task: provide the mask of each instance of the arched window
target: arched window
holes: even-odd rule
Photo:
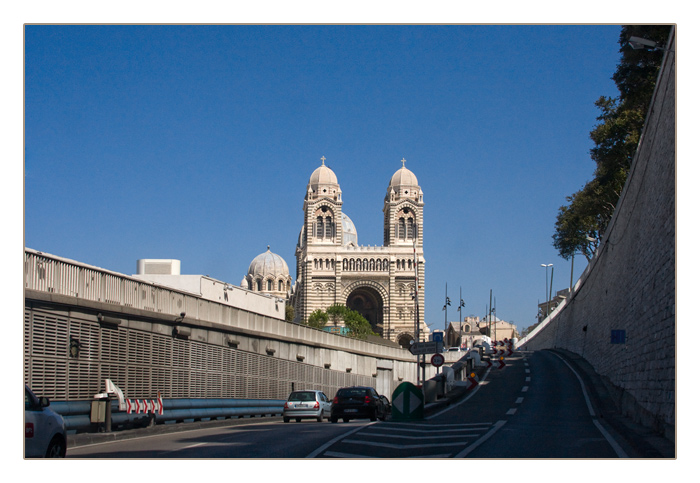
[[[280,279],[278,282],[278,291],[281,292],[284,290],[283,283],[282,279],[281,281]]]
[[[258,292],[262,291],[262,280],[258,280],[256,284],[257,286],[257,290]]]
[[[406,239],[412,240],[414,237],[414,223],[413,218],[409,217],[407,221],[407,235]]]
[[[325,238],[330,239],[334,238],[333,237],[333,226],[332,219],[328,215],[325,219]]]
[[[323,238],[324,228],[323,217],[319,216],[316,221],[316,237],[319,238]]]
[[[273,283],[272,285],[272,280],[267,280],[267,291],[272,291]]]

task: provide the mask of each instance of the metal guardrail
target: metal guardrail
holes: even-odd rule
[[[183,311],[196,317],[202,298],[169,288],[164,288],[123,275],[70,260],[62,260],[25,247],[25,260],[24,287],[28,289],[68,296],[90,301],[100,302],[173,315],[178,315]]]
[[[111,429],[125,429],[146,426],[150,424],[167,424],[219,419],[263,416],[276,416],[282,414],[285,400],[255,399],[178,398],[174,399],[163,399],[163,414],[143,413],[129,413],[119,410],[118,400],[114,399],[110,400],[111,410]],[[62,416],[66,424],[66,429],[69,434],[89,432],[94,430],[95,425],[91,421],[91,405],[93,400],[81,401],[52,401],[49,407]]]

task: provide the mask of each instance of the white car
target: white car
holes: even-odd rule
[[[37,398],[25,384],[25,446],[25,458],[40,457],[65,457],[67,445],[65,423],[62,417],[48,407],[50,403],[47,397]]]
[[[331,412],[331,403],[327,396],[321,391],[315,390],[302,390],[298,391],[292,391],[284,405],[283,412],[283,421],[286,423],[293,419],[299,422],[304,418],[311,418],[315,419],[319,422],[323,422],[323,418],[330,418]]]

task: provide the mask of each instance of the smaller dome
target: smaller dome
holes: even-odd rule
[[[354,224],[350,218],[344,213],[341,214],[341,219],[343,235],[343,240],[342,242],[343,246],[353,243],[357,246],[358,244],[358,237],[356,229]]]
[[[275,278],[283,277],[285,278],[289,276],[289,269],[287,264],[282,257],[270,251],[270,247],[268,245],[267,251],[254,258],[249,267],[248,271],[248,275],[265,277],[269,275],[273,276]]]
[[[418,187],[418,182],[417,178],[414,173],[405,167],[405,159],[402,159],[403,166],[398,170],[394,174],[391,179],[389,186],[392,187],[404,187],[413,186]]]

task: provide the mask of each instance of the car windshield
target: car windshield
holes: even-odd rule
[[[357,388],[351,388],[347,389],[343,389],[339,390],[337,395],[340,397],[365,396],[363,395],[367,394],[365,389]]]
[[[311,391],[300,391],[291,393],[288,399],[290,401],[315,401],[315,393]]]

